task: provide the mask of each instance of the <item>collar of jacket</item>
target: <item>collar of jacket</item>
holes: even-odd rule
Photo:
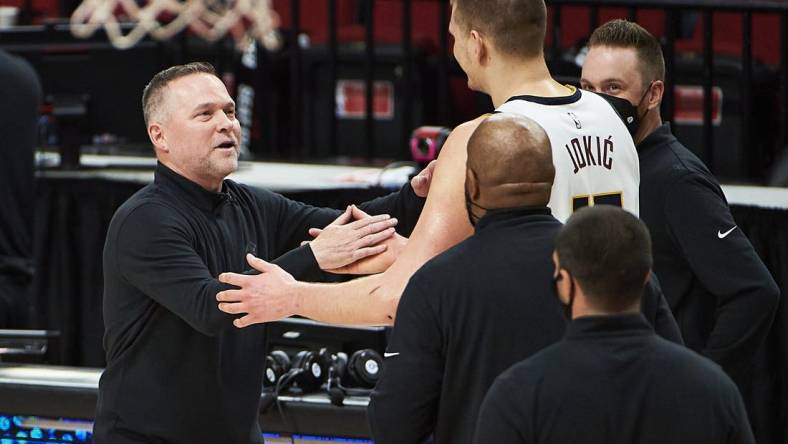
[[[653,329],[645,318],[641,313],[623,313],[621,314],[584,316],[573,319],[567,328],[566,335],[566,339],[577,339],[602,336],[624,336],[653,334]]]
[[[539,215],[546,216],[551,216],[551,212],[549,208],[544,206],[527,206],[525,207],[494,209],[488,210],[486,214],[477,222],[475,229],[476,232],[483,230],[490,226],[502,221],[506,221],[527,216],[535,216]]]
[[[657,128],[637,145],[637,150],[639,155],[656,147],[665,146],[677,140],[671,131],[670,123],[666,122]]]
[[[215,192],[207,190],[200,185],[182,176],[158,161],[154,174],[154,183],[164,189],[172,192],[184,198],[190,203],[199,208],[208,211],[214,211],[225,203],[234,201],[228,189],[227,181],[222,182],[222,192]]]

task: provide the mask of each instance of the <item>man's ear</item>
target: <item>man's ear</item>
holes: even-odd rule
[[[566,269],[560,268],[557,274],[556,291],[561,302],[565,304],[569,304],[571,298],[570,294],[572,290],[572,280],[573,278]]]
[[[475,172],[470,168],[466,168],[466,182],[465,186],[468,193],[470,197],[474,202],[478,202],[480,195],[480,191],[477,177]]]
[[[166,137],[164,131],[162,127],[159,123],[154,122],[149,125],[147,129],[149,137],[156,151],[169,152],[169,148],[167,144]]]
[[[654,81],[648,94],[648,110],[654,109],[659,107],[662,101],[665,88],[664,82],[660,80]]]
[[[486,63],[486,59],[488,54],[487,42],[483,34],[475,30],[470,31],[469,47],[469,51],[471,56],[475,59],[476,63],[481,64]]]

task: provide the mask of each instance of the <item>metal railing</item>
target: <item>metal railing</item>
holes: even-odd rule
[[[291,102],[289,121],[290,127],[288,145],[291,151],[308,157],[311,153],[303,149],[303,121],[304,87],[303,65],[302,30],[299,22],[302,16],[304,4],[313,4],[298,0],[290,0],[289,5],[290,24],[287,34],[290,42],[286,53],[289,58],[290,76],[289,95]],[[375,37],[376,24],[374,12],[376,0],[360,0],[356,3],[358,20],[364,26],[363,41],[348,42],[365,56],[363,79],[365,95],[364,99],[363,136],[365,143],[364,157],[371,159],[376,157],[375,145],[377,140],[374,111],[375,74],[378,43]],[[402,38],[398,46],[401,51],[402,95],[396,99],[401,101],[401,126],[398,136],[402,141],[407,141],[413,128],[409,123],[413,120],[414,93],[410,87],[414,79],[414,46],[412,36],[412,5],[414,1],[407,0],[400,2],[402,19],[400,25]],[[449,19],[449,0],[433,0],[441,5],[435,26],[444,31],[440,33],[439,49],[436,55],[438,83],[436,110],[437,123],[448,124],[448,82],[450,50],[447,30]],[[327,39],[325,45],[327,50],[330,84],[336,89],[338,77],[338,66],[344,62],[339,47],[337,13],[337,0],[317,0],[329,3],[326,18]],[[336,96],[332,91],[321,118],[329,119],[328,152],[334,156],[339,156],[343,154],[337,142]],[[406,151],[403,147],[403,156]]]
[[[238,63],[228,62],[239,73],[237,79],[251,95],[255,115],[244,122],[252,140],[253,153],[260,158],[286,158],[302,160],[346,156],[369,160],[381,157],[408,159],[408,141],[412,129],[425,124],[452,126],[490,109],[490,102],[461,87],[465,77],[452,56],[448,32],[450,0],[283,0],[274,2],[284,16],[285,49],[272,53],[258,50],[256,67],[242,71]],[[561,81],[576,82],[580,68],[574,63],[561,63],[574,48],[578,36],[586,25],[589,32],[612,15],[642,21],[657,14],[659,18],[643,25],[662,40],[666,64],[666,89],[663,99],[663,118],[678,124],[679,134],[713,169],[724,160],[725,166],[747,163],[732,178],[763,179],[763,169],[788,141],[788,2],[769,1],[691,0],[550,0],[546,57],[554,75]],[[205,57],[202,46],[187,45],[191,40],[185,35],[166,45],[159,59],[177,63]],[[353,116],[338,114],[337,88],[340,81],[350,79],[362,86]],[[693,124],[678,121],[676,111],[686,111],[675,101],[677,90],[690,84],[698,104]],[[735,54],[718,52],[720,30],[730,25],[733,13],[742,38]],[[376,84],[382,80],[382,71],[389,74],[390,113],[383,118],[376,112]],[[38,54],[31,26],[29,39],[18,30],[19,44],[0,38],[0,47]],[[688,58],[686,40],[682,35],[682,19],[689,13],[697,20],[692,50],[698,54]],[[765,16],[771,19],[768,47],[774,52],[767,64],[762,62],[764,28],[759,25]],[[721,124],[722,99],[720,92],[724,82],[727,113]],[[39,38],[58,37],[45,26]],[[234,60],[228,49],[224,58]],[[429,44],[425,45],[423,36],[428,34]],[[733,159],[724,153],[735,151]],[[764,84],[769,96],[764,98]]]
[[[674,118],[674,88],[682,79],[676,77],[677,43],[681,15],[688,12],[697,13],[703,26],[702,42],[701,85],[703,90],[701,145],[700,153],[710,167],[714,166],[715,150],[713,111],[713,89],[716,84],[714,41],[715,18],[719,12],[732,12],[741,14],[742,43],[739,58],[741,65],[739,88],[741,95],[740,115],[742,116],[738,143],[745,148],[752,139],[750,119],[754,106],[752,93],[753,75],[753,14],[771,14],[780,16],[779,35],[773,36],[781,40],[779,66],[774,68],[779,72],[779,126],[774,150],[788,143],[786,124],[788,120],[788,3],[772,1],[649,0],[549,0],[547,5],[551,12],[548,27],[551,43],[545,50],[548,60],[558,60],[566,49],[562,41],[562,12],[567,6],[588,8],[589,30],[600,24],[600,11],[607,7],[623,8],[621,17],[636,21],[641,11],[661,10],[664,14],[664,32],[661,36],[666,64],[666,92],[664,96],[663,115],[668,122]],[[450,9],[449,0],[433,0],[440,8],[434,24],[440,31],[437,50],[429,56],[436,68],[437,90],[434,95],[435,103],[427,104],[434,110],[429,121],[414,121],[414,93],[412,89],[418,70],[414,70],[413,14],[415,5],[429,2],[429,0],[404,0],[398,3],[401,9],[401,40],[395,44],[401,51],[401,88],[396,99],[400,104],[401,122],[397,137],[404,143],[415,126],[423,124],[454,125],[449,116],[449,77],[451,73],[462,75],[451,54],[447,32]],[[359,0],[355,1],[357,25],[364,26],[363,38],[340,43],[338,35],[337,0],[315,0],[328,2],[326,21],[327,38],[324,44],[327,50],[329,84],[336,88],[340,68],[346,63],[341,48],[353,47],[365,56],[363,82],[365,86],[363,127],[364,155],[368,160],[377,157],[376,144],[381,140],[375,129],[374,98],[378,50],[383,44],[376,39],[375,7],[381,2],[374,0]],[[289,48],[285,56],[289,58],[290,79],[289,92],[290,105],[288,146],[290,156],[309,157],[314,154],[304,148],[303,139],[305,132],[303,113],[305,100],[304,93],[303,58],[305,49],[298,43],[303,30],[299,27],[300,19],[311,12],[305,6],[314,7],[313,1],[290,0]],[[343,155],[343,148],[337,141],[336,98],[333,89],[324,111],[317,115],[328,120],[327,152],[334,156]],[[408,155],[403,145],[402,157]]]

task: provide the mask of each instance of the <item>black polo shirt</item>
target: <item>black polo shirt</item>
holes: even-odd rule
[[[690,350],[657,337],[641,314],[624,314],[611,316],[591,316],[577,318],[570,324],[564,339],[511,368],[496,379],[482,405],[474,442],[481,444],[600,443],[613,444],[662,444],[669,443],[748,444],[754,441],[739,392],[729,377],[714,363]]]
[[[739,383],[745,378],[748,366],[767,333],[774,317],[780,293],[778,287],[743,232],[737,227],[719,184],[703,163],[674,137],[667,123],[658,128],[639,144],[641,177],[640,190],[640,216],[650,230],[653,244],[654,268],[688,346],[717,362]]]
[[[220,273],[247,271],[246,252],[274,262],[298,278],[319,277],[319,269],[309,246],[298,247],[310,227],[321,227],[331,222],[341,212],[301,204],[269,191],[256,189],[225,180],[221,193],[210,192],[160,164],[155,171],[155,181],[138,192],[118,209],[109,227],[104,252],[104,342],[108,365],[101,378],[94,433],[96,444],[151,443],[262,443],[258,414],[264,365],[265,325],[256,325],[239,330],[231,325],[234,317],[217,310],[216,293],[229,287],[216,279]],[[422,201],[407,187],[402,192],[360,206],[373,214],[409,207],[417,216]]]
[[[506,369],[560,339],[564,333],[566,322],[554,291],[552,255],[555,237],[562,225],[550,213],[549,209],[544,207],[491,211],[478,222],[474,235],[425,264],[411,279],[400,300],[394,327],[387,347],[381,379],[371,397],[368,413],[373,437],[377,444],[422,442],[432,433],[435,444],[446,443],[456,444],[472,442],[479,405],[495,377]],[[654,322],[667,328],[667,335],[679,341],[678,330],[664,300],[660,310],[658,302],[649,302]],[[658,298],[657,294],[649,293],[649,298]],[[657,317],[668,317],[666,323]]]

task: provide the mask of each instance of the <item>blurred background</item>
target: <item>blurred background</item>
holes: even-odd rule
[[[34,155],[30,268],[30,307],[25,329],[39,330],[29,335],[11,332],[0,344],[0,360],[87,368],[88,373],[43,373],[29,384],[0,373],[0,437],[10,430],[41,430],[41,443],[69,434],[73,440],[89,440],[89,426],[75,426],[47,441],[47,427],[30,426],[28,415],[89,420],[95,401],[96,373],[105,363],[101,340],[101,253],[107,226],[117,206],[152,179],[153,153],[142,121],[141,90],[155,73],[168,66],[195,61],[213,62],[236,101],[242,132],[242,159],[277,166],[293,183],[271,184],[258,169],[242,166],[249,181],[311,204],[338,207],[388,193],[403,180],[381,183],[381,167],[413,161],[415,171],[433,157],[449,128],[493,110],[489,97],[467,89],[466,79],[452,55],[452,41],[447,31],[450,12],[449,0],[272,0],[280,19],[281,46],[273,51],[256,44],[240,52],[230,36],[211,43],[186,30],[163,42],[147,36],[130,49],[115,49],[102,29],[86,39],[74,37],[69,20],[79,0],[0,0],[0,49],[28,61],[41,84],[41,100],[35,145],[19,156]],[[722,183],[735,217],[782,288],[788,280],[788,189],[788,139],[788,1],[675,0],[563,1],[550,0],[545,55],[552,74],[561,82],[578,86],[587,38],[595,27],[617,17],[636,21],[662,41],[668,77],[662,115],[679,139],[705,162]],[[745,396],[759,443],[788,442],[788,314],[782,301],[771,333],[759,355],[752,393]],[[341,329],[305,324],[277,324],[274,345],[291,351],[329,346],[349,354],[366,347],[382,351],[386,342],[384,329]],[[292,418],[299,418],[306,431],[364,439],[363,403],[336,411],[322,401],[314,405],[291,403],[291,419],[268,412],[266,422],[281,433],[292,433]],[[294,162],[344,167],[325,180],[305,170],[281,170]],[[269,442],[313,442],[304,437],[268,435]],[[65,386],[27,390],[63,377]],[[0,151],[14,149],[0,136]],[[6,349],[28,350],[19,357]]]

